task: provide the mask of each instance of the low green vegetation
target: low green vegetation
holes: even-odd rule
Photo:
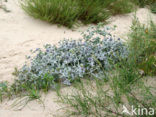
[[[47,21],[51,23],[56,24],[63,25],[70,28],[73,27],[74,24],[80,24],[79,22],[86,24],[94,23],[96,24],[100,22],[106,21],[109,17],[110,15],[127,13],[133,11],[135,7],[135,5],[130,1],[132,0],[25,0],[21,2],[21,4],[22,8],[30,15],[36,18]]]
[[[140,7],[144,7],[148,6],[149,8],[149,10],[150,8],[152,12],[155,13],[156,13],[156,0],[132,0],[133,2],[134,3]]]
[[[146,5],[150,5],[156,2],[156,0],[132,0],[132,1],[141,7],[145,7]]]
[[[133,112],[132,114],[137,117],[138,116],[154,117],[155,115],[156,107],[156,97],[155,92],[153,92],[156,88],[152,86],[145,83],[143,82],[147,79],[141,77],[138,72],[135,72],[133,68],[127,68],[127,65],[123,67],[118,69],[115,73],[113,72],[113,76],[109,75],[105,76],[105,74],[103,74],[103,78],[99,79],[90,80],[86,81],[82,81],[75,83],[75,88],[74,86],[73,92],[66,94],[60,91],[58,91],[58,95],[59,99],[58,101],[66,105],[62,108],[66,111],[66,116],[69,117],[69,116],[76,117],[78,116],[83,117],[93,116],[94,117],[117,117],[115,116],[122,117],[127,117],[131,116],[132,108],[137,108],[136,115]],[[146,110],[142,113],[138,114],[138,109],[142,109],[140,108],[146,108],[148,112],[146,116]],[[131,114],[123,113],[122,114],[123,109],[123,106],[127,107],[130,113]],[[152,107],[152,112],[149,116],[149,112]],[[148,80],[153,80],[152,78]],[[116,72],[117,72],[119,73],[117,75]]]
[[[135,62],[138,68],[142,70],[143,70],[146,75],[156,75],[156,43],[156,26],[152,21],[149,26],[145,26],[145,25],[139,23],[138,20],[134,20],[133,23],[132,29],[132,33],[129,35],[130,41],[129,43],[130,47],[130,51],[133,51],[132,56],[134,56],[136,61]]]
[[[139,22],[137,19],[134,19],[132,27],[132,31],[129,36],[130,41],[128,42],[129,48],[129,53],[128,57],[124,60],[115,64],[110,68],[109,72],[103,71],[103,75],[100,77],[94,77],[90,80],[80,80],[79,82],[75,82],[73,92],[65,94],[59,90],[58,91],[59,102],[66,104],[67,105],[63,108],[67,111],[66,116],[77,116],[86,117],[90,116],[99,117],[109,116],[114,117],[112,116],[126,117],[133,116],[154,117],[156,113],[156,102],[155,104],[156,99],[156,95],[155,91],[156,89],[155,85],[149,84],[148,81],[153,80],[154,82],[155,77],[153,78],[146,77],[145,75],[156,75],[156,63],[156,54],[155,56],[156,48],[156,35],[155,31],[156,25],[151,22],[148,28],[141,24]],[[130,113],[121,113],[126,106]],[[132,112],[132,108],[136,108],[135,114]],[[143,70],[143,73],[140,72],[140,69]],[[140,110],[144,108],[144,111]]]
[[[147,5],[149,5],[154,13],[155,11],[155,6],[156,0],[23,0],[21,3],[21,5],[24,11],[35,18],[40,18],[38,19],[44,20],[53,24],[56,24],[65,26],[69,28],[72,28],[73,26],[77,26],[81,24],[89,24],[91,23],[96,24],[100,22],[106,22],[108,18],[112,15],[120,14],[129,13],[135,10],[138,6],[140,7],[144,7]]]
[[[156,13],[156,2],[154,3],[149,7],[151,7],[151,11],[154,13]]]
[[[130,0],[114,0],[116,1],[112,2],[108,8],[109,9],[109,13],[112,15],[122,14],[129,13],[133,11],[134,11],[134,10],[137,6]]]

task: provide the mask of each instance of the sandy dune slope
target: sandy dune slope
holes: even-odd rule
[[[66,38],[79,38],[80,36],[80,32],[78,31],[84,31],[87,27],[87,26],[76,29],[76,31],[72,31],[64,27],[58,27],[55,25],[53,25],[34,19],[23,12],[18,3],[18,0],[9,0],[6,4],[7,8],[12,11],[11,12],[7,13],[0,9],[0,81],[4,81],[6,80],[10,82],[13,81],[14,77],[11,74],[14,70],[15,67],[19,67],[23,65],[25,61],[25,55],[28,55],[30,49],[34,49],[38,47],[42,47],[43,45],[48,43],[52,44],[56,44],[59,40]],[[41,107],[44,105],[38,103],[37,101],[33,101],[28,104],[23,110],[19,111],[13,111],[13,109],[10,109],[10,105],[12,104],[13,100],[9,101],[5,101],[1,104],[0,105],[0,117],[36,117],[34,116],[41,117],[47,117],[56,115],[58,113],[57,110],[61,107],[54,101],[56,100],[56,96],[55,92],[52,91],[45,96],[43,96],[45,105],[45,108]],[[117,26],[117,30],[114,33],[119,36],[124,37],[129,30],[133,16],[134,13],[131,13],[131,14],[119,16],[112,17],[110,20],[111,21],[110,26],[115,25]],[[150,20],[150,16],[155,22],[156,20],[156,15],[152,14],[146,9],[139,9],[136,14],[140,21],[143,22]],[[70,89],[70,87],[63,89],[66,90]]]

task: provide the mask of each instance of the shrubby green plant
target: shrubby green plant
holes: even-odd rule
[[[30,15],[36,18],[37,18],[56,24],[58,24],[66,26],[70,28],[74,25],[73,24],[79,20],[80,20],[86,24],[91,22],[92,23],[96,23],[103,20],[107,17],[109,17],[105,14],[105,10],[103,10],[104,6],[105,5],[101,4],[101,0],[78,0],[80,1],[74,0],[24,0],[21,4],[23,9]]]
[[[132,11],[134,8],[134,4],[129,0],[25,0],[21,2],[21,4],[22,8],[30,15],[36,18],[47,21],[54,24],[58,24],[66,26],[70,28],[76,23],[76,24],[80,21],[84,24],[95,23],[97,23],[96,24],[100,22],[105,21],[109,18],[110,14],[115,14],[126,13]]]
[[[156,2],[156,0],[132,0],[132,1],[141,7],[145,7],[146,5],[150,5]]]
[[[151,7],[151,11],[154,13],[156,13],[156,2],[154,3],[149,7]]]
[[[156,25],[151,21],[149,26],[146,26],[142,24],[141,25],[137,18],[134,21],[133,19],[132,31],[129,36],[129,38],[130,42],[129,42],[131,54],[135,57],[135,62],[138,67],[142,70],[143,70],[145,74],[150,75],[156,75],[156,55],[155,57],[156,49]]]
[[[107,7],[113,0],[108,1],[104,0],[79,0],[78,3],[79,7],[80,5],[80,10],[78,20],[79,20],[83,23],[86,24],[93,23],[98,24],[96,23],[101,22],[107,20],[109,16],[109,12],[107,11]]]
[[[0,99],[2,102],[3,96],[4,94],[5,96],[7,91],[8,93],[8,86],[7,82],[1,82],[0,85]]]
[[[23,9],[30,15],[36,18],[37,18],[53,23],[60,24],[65,26],[70,27],[73,25],[78,18],[79,13],[79,9],[80,9],[77,3],[77,1],[69,0],[37,0],[23,0],[21,4]]]
[[[135,9],[136,5],[130,0],[116,0],[110,4],[109,9],[110,13],[113,15],[120,14],[129,13],[135,10],[136,8]]]
[[[156,12],[155,8],[156,10],[156,0],[133,0],[131,1],[140,7],[143,7],[148,6],[154,14]]]

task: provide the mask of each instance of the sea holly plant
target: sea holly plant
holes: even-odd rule
[[[79,39],[73,40],[75,39],[65,39],[59,42],[57,46],[56,45],[46,44],[43,49],[37,48],[31,51],[32,55],[27,57],[27,62],[19,69],[16,68],[13,74],[16,78],[12,84],[9,84],[4,82],[0,83],[0,100],[4,99],[5,96],[10,98],[16,96],[26,96],[30,97],[30,100],[37,99],[39,98],[38,93],[40,90],[47,91],[50,89],[55,89],[59,86],[58,83],[60,84],[71,85],[72,82],[83,78],[95,78],[95,76],[100,79],[100,77],[104,70],[106,71],[112,69],[113,63],[117,63],[123,59],[127,58],[128,54],[128,47],[121,39],[114,36],[110,32],[114,30],[114,27],[104,27],[101,23],[97,26],[93,26],[89,28],[89,29],[82,33],[82,37]]]
[[[127,52],[126,45],[122,42],[120,38],[116,38],[115,36],[111,35],[111,31],[115,28],[107,27],[102,27],[100,23],[99,25],[95,27],[93,26],[89,28],[86,32],[82,33],[82,38],[81,38],[77,40],[69,39],[65,39],[59,42],[58,46],[49,44],[45,45],[43,50],[39,48],[36,48],[38,49],[32,51],[33,56],[29,56],[27,57],[29,62],[29,64],[25,64],[21,69],[17,70],[16,71],[16,75],[18,78],[14,85],[19,85],[23,84],[28,86],[31,87],[31,85],[36,86],[38,89],[54,87],[55,82],[62,82],[63,84],[70,85],[72,81],[76,80],[78,78],[83,78],[86,76],[90,76],[99,74],[102,71],[101,68],[102,65],[103,69],[107,70],[109,69],[111,65],[109,61],[113,62],[114,63],[118,62],[121,58],[125,58],[127,56]]]

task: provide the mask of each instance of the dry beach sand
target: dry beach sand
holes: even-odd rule
[[[57,44],[58,41],[65,38],[77,38],[81,37],[79,31],[83,31],[88,28],[86,26],[76,29],[76,31],[72,31],[64,27],[57,27],[56,25],[52,25],[36,19],[34,19],[26,14],[24,12],[20,7],[18,3],[18,0],[8,0],[6,4],[7,9],[11,11],[12,12],[7,13],[2,10],[4,9],[0,9],[0,81],[4,81],[6,80],[10,82],[12,82],[14,78],[11,73],[13,72],[15,67],[19,67],[23,65],[25,61],[25,55],[26,55],[30,54],[30,50],[35,48],[42,47],[43,45],[48,43],[53,44]],[[34,116],[41,117],[52,117],[61,113],[56,110],[60,108],[60,106],[55,102],[57,97],[55,93],[56,92],[51,91],[47,95],[43,95],[45,107],[44,109],[43,105],[35,101],[30,102],[25,108],[19,111],[14,111],[10,106],[13,102],[13,100],[8,101],[4,101],[0,106],[0,117],[36,117]],[[129,31],[132,20],[134,13],[132,13],[125,15],[115,16],[110,19],[110,26],[116,25],[117,29],[114,33],[120,37],[124,37],[127,33]],[[138,10],[136,14],[140,21],[144,23],[152,18],[155,23],[156,21],[156,15],[149,13],[149,9],[143,9],[143,8]],[[65,91],[70,89],[70,87],[66,88],[64,88]]]

